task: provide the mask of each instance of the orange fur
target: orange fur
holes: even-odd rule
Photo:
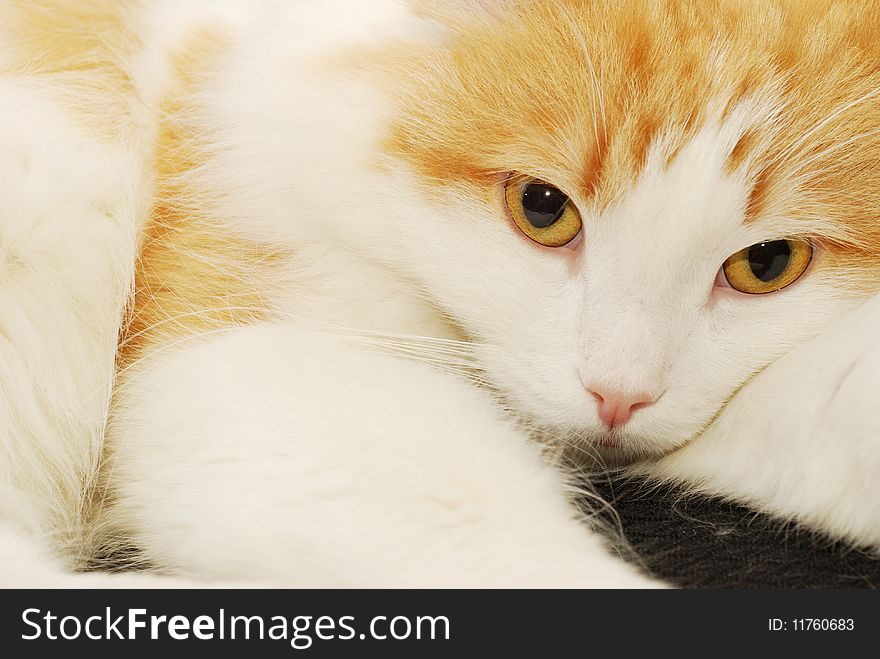
[[[186,175],[209,157],[199,140],[198,107],[192,97],[212,71],[215,57],[225,46],[222,36],[206,28],[190,35],[172,56],[172,81],[163,94],[154,120],[159,122],[154,144],[144,150],[146,183],[154,190],[136,269],[135,291],[129,321],[120,338],[119,364],[124,367],[163,345],[185,336],[260,319],[266,306],[259,292],[263,272],[271,267],[275,255],[269,250],[235,237],[223,227],[216,226],[206,213],[212,201],[189,183]],[[130,19],[140,7],[140,0],[8,0],[0,4],[0,72],[48,83],[47,87],[95,137],[141,144],[144,118],[137,116],[141,99],[129,72],[143,45]]]
[[[127,25],[127,14],[139,4],[139,0],[4,0],[0,5],[0,73],[24,76],[47,83],[74,115],[96,134],[115,139],[131,132],[135,126],[133,113],[136,92],[126,67],[131,57],[141,44]]]
[[[587,208],[598,212],[615,203],[637,181],[650,149],[659,149],[667,166],[692,136],[710,121],[725,121],[744,104],[765,102],[776,112],[755,116],[729,150],[726,172],[745,174],[753,185],[745,212],[749,222],[772,215],[799,218],[822,229],[815,237],[830,249],[819,266],[840,274],[858,290],[880,289],[880,10],[870,0],[658,0],[581,0],[489,2],[486,14],[446,13],[447,5],[414,0],[423,14],[447,19],[455,33],[448,50],[393,45],[358,57],[360,68],[380,73],[399,104],[398,119],[388,128],[385,151],[410,162],[429,188],[462,185],[486,199],[498,199],[497,188],[509,172],[516,171],[554,182]],[[174,59],[175,83],[166,91],[154,163],[156,192],[139,262],[131,321],[121,339],[120,362],[125,367],[157,347],[192,334],[262,319],[267,303],[261,295],[281,254],[235,237],[210,219],[211,200],[185,176],[211,156],[199,140],[198,109],[193,96],[211,74],[215,55],[224,48],[222,36],[206,32],[191,36]],[[120,136],[130,127],[136,93],[124,64],[141,45],[125,21],[138,0],[10,0],[0,5],[0,29],[3,33],[0,63],[6,73],[46,76],[80,116],[109,135]]]
[[[839,269],[860,288],[880,288],[880,6],[867,0],[832,1],[768,0],[571,0],[533,2],[520,0],[506,18],[487,27],[483,20],[466,26],[455,16],[455,39],[448,52],[426,51],[408,65],[424,72],[398,87],[401,117],[392,127],[385,149],[411,162],[429,186],[466,185],[474,191],[494,187],[510,170],[533,175],[558,185],[583,205],[598,212],[615,203],[638,179],[649,148],[660,148],[668,164],[691,137],[709,121],[723,121],[744,104],[764,102],[775,110],[753,118],[729,153],[727,172],[744,171],[755,186],[746,210],[749,222],[768,216],[798,218],[831,253],[819,266]]]
[[[226,47],[222,35],[206,30],[190,36],[188,42],[174,55],[172,63],[175,82],[166,94],[160,108],[162,116],[156,151],[156,197],[136,270],[136,285],[131,320],[121,339],[119,360],[122,367],[133,364],[138,358],[171,342],[193,335],[251,322],[263,318],[267,305],[260,293],[264,276],[278,256],[270,250],[232,235],[225,227],[215,225],[209,214],[212,201],[192,185],[187,175],[209,157],[208,149],[200,140],[201,131],[196,121],[198,109],[194,96],[213,70],[215,58]]]

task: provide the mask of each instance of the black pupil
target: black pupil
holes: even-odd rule
[[[569,200],[567,196],[555,187],[541,183],[530,183],[523,188],[522,203],[525,217],[532,226],[539,229],[550,227],[561,217]]]
[[[791,248],[789,242],[784,240],[761,243],[752,246],[748,253],[749,264],[754,275],[763,282],[770,282],[782,275],[788,266],[791,254]]]

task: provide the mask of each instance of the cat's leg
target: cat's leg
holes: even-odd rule
[[[5,588],[152,588],[259,587],[260,584],[244,582],[216,582],[208,583],[143,572],[139,573],[100,573],[96,572],[74,573],[67,564],[56,556],[49,539],[41,540],[30,533],[0,522],[0,587]]]
[[[77,563],[85,533],[82,522],[97,464],[113,378],[117,335],[130,290],[136,247],[136,221],[142,206],[139,197],[140,172],[137,158],[120,146],[93,138],[52,95],[52,90],[31,80],[0,76],[0,351],[0,521],[28,535],[46,539],[46,546],[72,563]]]
[[[510,424],[488,395],[454,377],[413,362],[364,351],[331,337],[271,325],[240,329],[186,349],[173,349],[157,356],[121,389],[110,426],[114,453],[107,472],[115,506],[108,512],[108,523],[128,535],[163,569],[198,578],[248,578],[301,586],[496,586],[631,587],[653,584],[610,553],[599,538],[589,531],[565,496],[563,478],[543,462],[538,449]]]
[[[636,465],[635,471],[684,482],[706,492],[730,496],[757,507],[860,544],[880,548],[880,296],[873,297],[822,334],[776,362],[745,386],[703,436],[657,463]]]

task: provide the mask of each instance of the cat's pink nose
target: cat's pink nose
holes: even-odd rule
[[[628,422],[637,410],[650,406],[656,401],[656,397],[643,393],[632,393],[601,389],[597,387],[587,389],[597,401],[600,420],[610,429],[622,427]]]

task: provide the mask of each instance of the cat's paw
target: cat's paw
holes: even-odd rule
[[[759,509],[797,521],[860,545],[880,547],[880,386],[880,296],[873,297],[815,339],[799,347],[762,372],[735,397],[712,426],[689,445],[655,463],[636,465],[634,471],[681,482],[705,492],[732,497]]]

